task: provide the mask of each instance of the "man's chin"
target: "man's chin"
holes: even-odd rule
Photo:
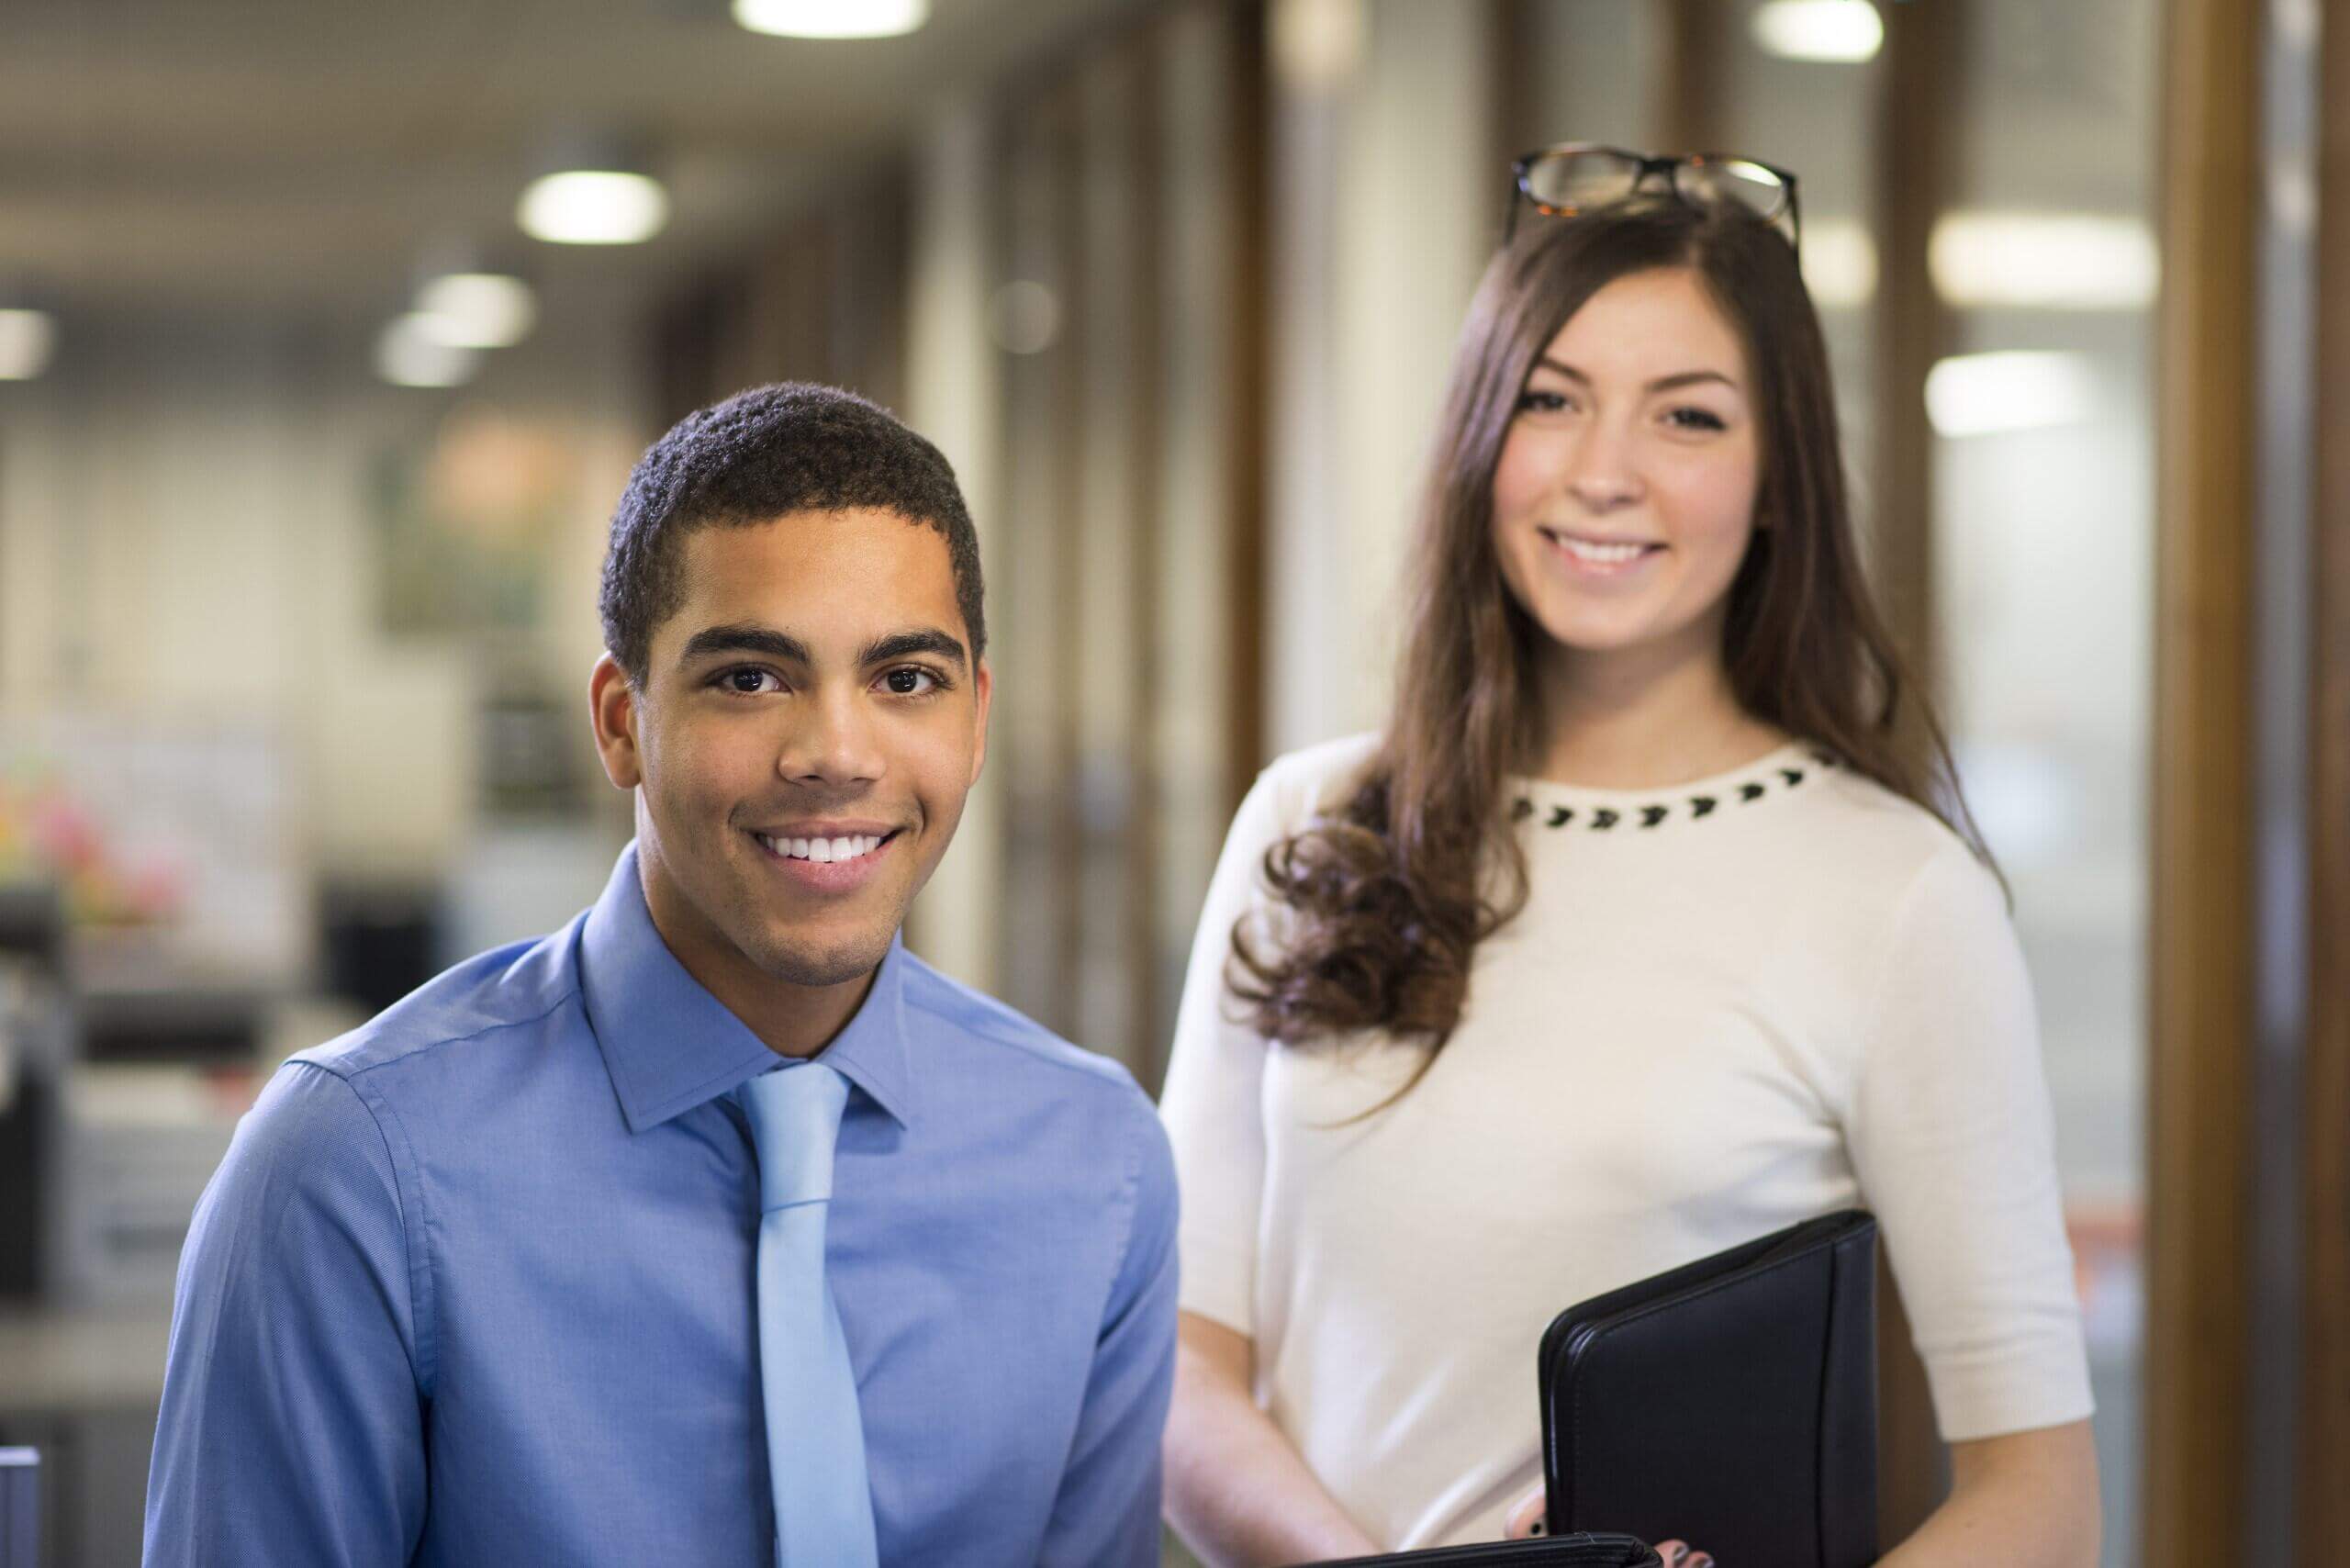
[[[832,940],[778,940],[767,943],[756,956],[758,968],[774,980],[800,987],[814,989],[844,985],[868,977],[888,954],[895,928],[878,934],[845,935]]]

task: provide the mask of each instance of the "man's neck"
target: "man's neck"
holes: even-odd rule
[[[760,974],[757,988],[741,988],[733,995],[695,976],[767,1047],[780,1056],[803,1058],[816,1056],[838,1036],[861,1008],[878,973],[878,969],[839,986],[815,988],[794,986]]]
[[[759,968],[721,934],[710,928],[683,900],[673,900],[662,879],[646,868],[640,850],[640,879],[654,929],[684,969],[775,1053],[802,1058],[815,1056],[835,1038],[860,1010],[878,973],[878,965],[841,982],[810,985],[781,979]]]

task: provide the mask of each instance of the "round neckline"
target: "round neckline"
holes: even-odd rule
[[[1507,816],[1512,824],[1550,833],[1621,833],[1637,837],[1666,824],[1723,820],[1744,807],[1796,790],[1812,778],[1841,766],[1840,760],[1821,747],[1798,739],[1731,770],[1679,783],[1636,789],[1604,789],[1516,776],[1506,778]]]
[[[1801,768],[1825,763],[1821,748],[1796,739],[1735,767],[1690,780],[1635,787],[1603,787],[1557,781],[1518,774],[1505,775],[1506,789],[1514,795],[1530,796],[1547,802],[1620,806],[1655,801],[1672,801],[1691,795],[1736,790],[1740,785],[1775,774],[1783,767]]]

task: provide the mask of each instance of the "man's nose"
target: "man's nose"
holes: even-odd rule
[[[878,732],[878,718],[858,690],[820,690],[800,711],[778,756],[778,773],[791,781],[837,787],[872,781],[884,771]]]

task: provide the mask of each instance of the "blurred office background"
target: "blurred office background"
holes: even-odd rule
[[[999,690],[990,772],[910,935],[933,959],[1157,1083],[1195,911],[1231,807],[1271,755],[1376,722],[1392,651],[1397,554],[1457,327],[1503,215],[1510,155],[1559,139],[1751,152],[1801,173],[1805,264],[1829,330],[1873,570],[1951,718],[1972,802],[2008,873],[2036,982],[2098,1400],[2109,1563],[2339,1560],[2350,1457],[2350,1179],[2323,1130],[2350,1125],[2350,1023],[2320,978],[2343,950],[2350,684],[2342,628],[2350,469],[2315,438],[2350,387],[2350,347],[2322,280],[2348,282],[2349,139],[2348,6],[2300,0],[693,0],[330,7],[272,1],[57,0],[0,16],[0,1443],[39,1446],[50,1563],[132,1562],[174,1260],[193,1201],[266,1072],[471,950],[558,925],[598,892],[629,826],[583,722],[604,523],[633,456],[679,413],[755,381],[807,376],[864,390],[939,441],[965,477],[987,548]],[[1940,1479],[1914,1375],[1887,1355],[1888,1511],[1924,1508]],[[864,39],[777,37],[743,25],[833,10],[912,29]]]

